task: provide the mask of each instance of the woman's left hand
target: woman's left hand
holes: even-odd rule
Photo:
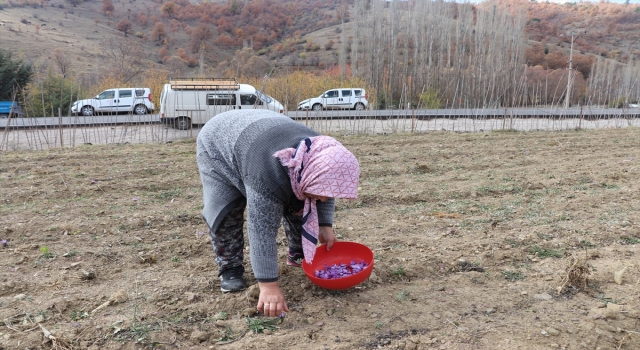
[[[326,243],[328,252],[332,247],[333,245],[337,240],[333,228],[329,226],[320,226],[319,229],[320,234],[319,239],[320,243],[322,244]]]

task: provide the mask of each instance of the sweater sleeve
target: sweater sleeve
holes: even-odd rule
[[[335,198],[330,198],[325,202],[318,202],[317,204],[318,220],[319,226],[332,226],[333,224],[335,208]]]
[[[260,282],[273,282],[278,280],[279,273],[278,266],[277,245],[276,238],[283,214],[283,204],[272,199],[262,195],[249,187],[246,187],[247,209],[247,221],[248,235],[250,247],[250,256],[253,272],[256,279]]]

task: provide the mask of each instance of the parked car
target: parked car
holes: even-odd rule
[[[640,102],[636,101],[629,103],[629,107],[632,108],[640,108]]]
[[[11,101],[0,101],[0,118],[8,118],[10,114],[12,118],[20,118],[25,116],[24,110],[19,106],[17,102]]]
[[[193,125],[199,125],[204,124],[216,115],[234,109],[267,109],[279,113],[284,113],[284,107],[280,102],[256,89],[251,85],[238,83],[235,78],[183,78],[181,79],[172,79],[163,87],[160,97],[160,119],[163,124],[171,125],[179,130],[187,130]]]
[[[151,113],[156,109],[151,99],[151,93],[149,88],[115,88],[106,90],[91,99],[87,99],[75,101],[71,108],[71,114],[80,114],[86,116],[90,116],[98,114],[110,113],[114,114],[121,113],[132,113],[140,115],[144,114]]]
[[[332,89],[325,92],[321,95],[315,98],[311,98],[298,103],[298,110],[307,110],[309,109],[317,111],[325,109],[347,109],[364,110],[369,106],[365,89],[359,88],[340,88],[338,89]]]

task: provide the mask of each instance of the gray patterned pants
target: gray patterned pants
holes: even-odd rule
[[[217,263],[220,275],[225,271],[240,268],[244,271],[243,263],[244,253],[244,235],[243,231],[244,217],[246,203],[245,201],[224,217],[215,233],[210,231],[213,249],[216,255],[215,261]],[[286,209],[282,220],[289,247],[289,257],[293,256],[303,258],[303,254],[301,234],[302,230],[302,216],[290,210]]]

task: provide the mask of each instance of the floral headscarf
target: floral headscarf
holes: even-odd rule
[[[306,197],[303,193],[333,198],[356,198],[360,171],[358,162],[354,155],[335,139],[328,136],[317,136],[303,139],[296,149],[292,148],[283,149],[274,154],[280,161],[282,165],[288,167],[293,191],[296,197],[304,202],[302,233],[302,239],[304,255],[307,263],[311,263],[314,257],[319,233],[319,228],[316,201]]]

